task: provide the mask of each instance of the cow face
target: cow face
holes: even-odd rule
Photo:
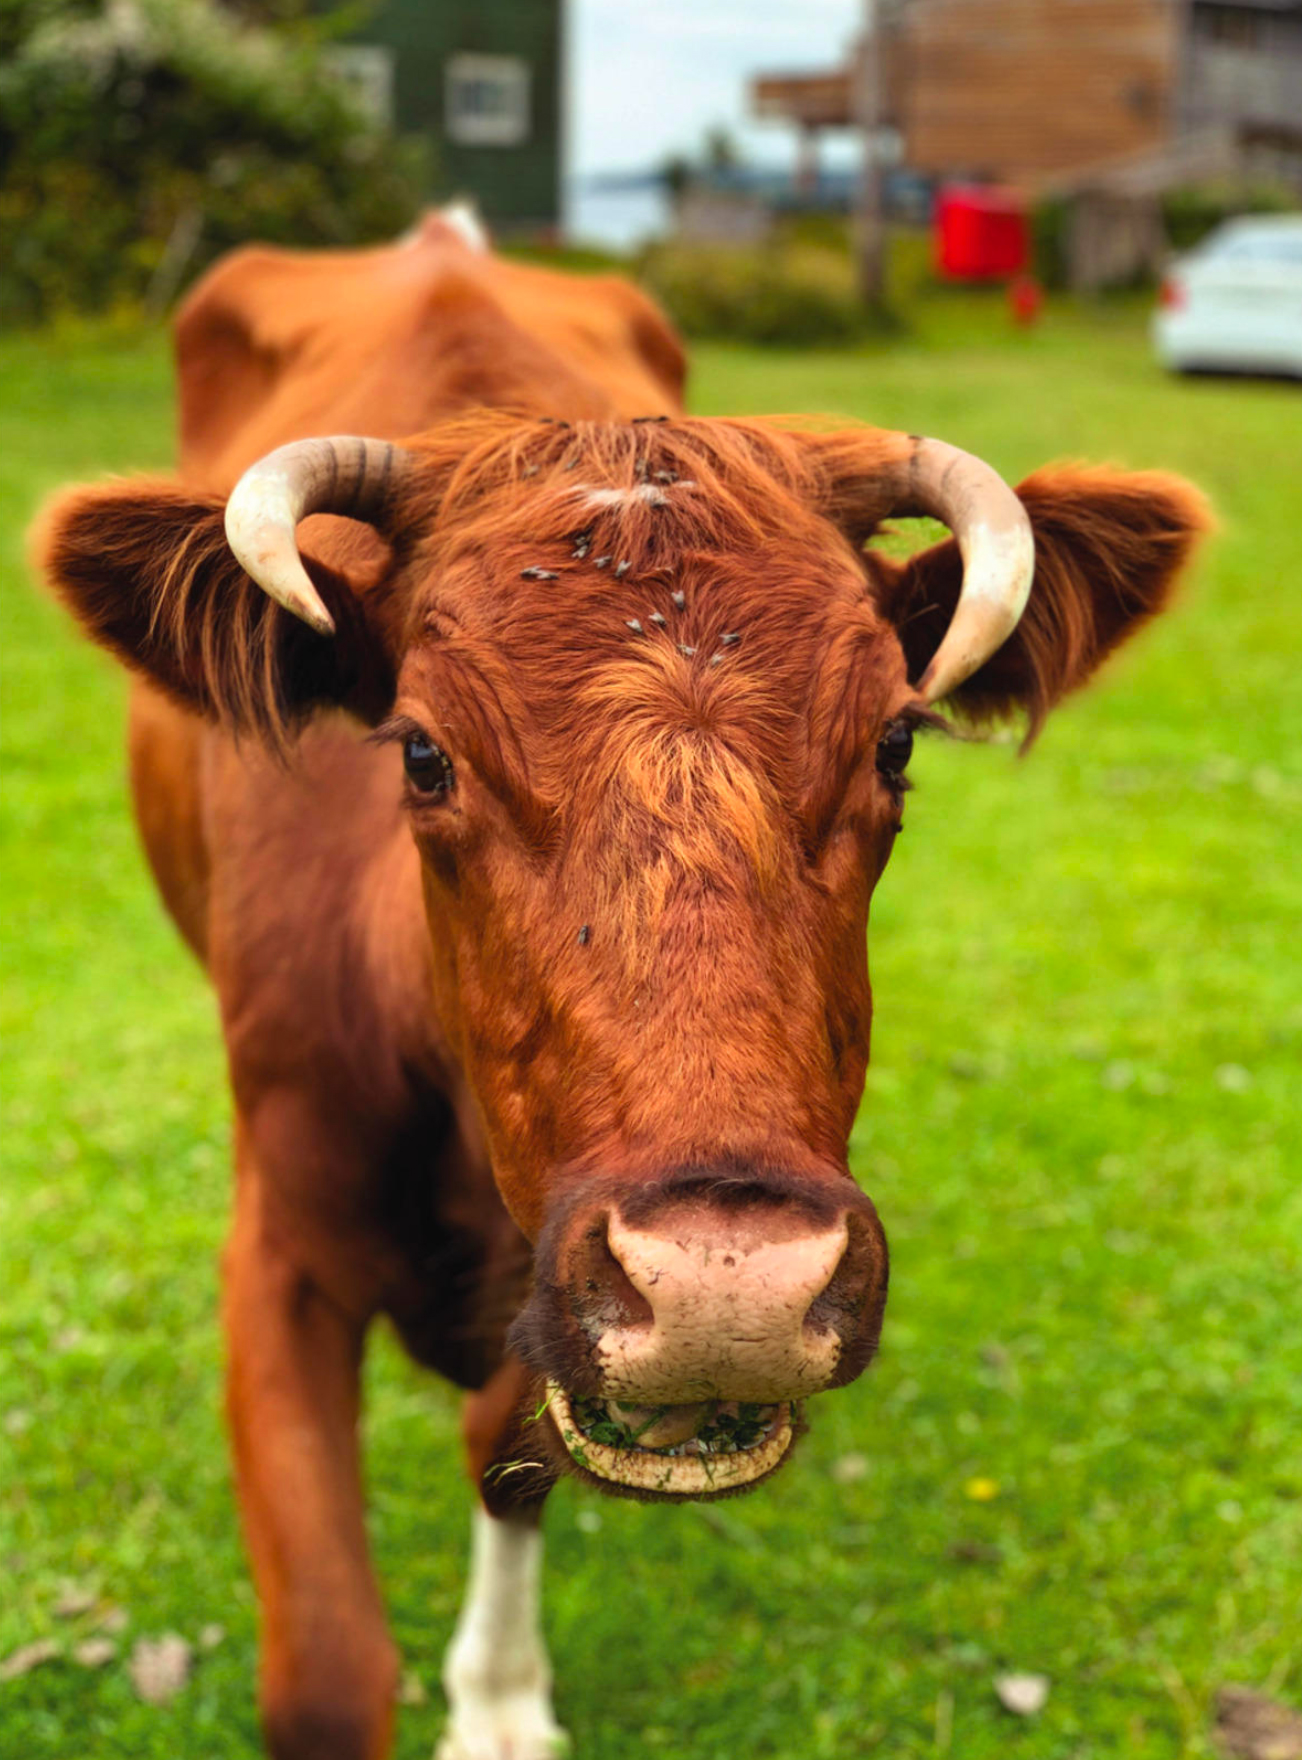
[[[1189,490],[1163,477],[1048,471],[1022,485],[1018,519],[1035,530],[1037,565],[1028,608],[953,667],[955,631],[981,628],[953,542],[891,565],[861,548],[883,513],[937,506],[912,487],[917,458],[893,435],[796,435],[753,423],[562,425],[480,415],[434,431],[406,449],[400,481],[360,460],[345,506],[379,525],[387,544],[363,554],[325,527],[310,579],[274,576],[263,522],[240,554],[264,585],[332,635],[314,634],[265,599],[222,545],[212,510],[174,491],[135,491],[67,502],[51,522],[50,573],[96,635],[197,708],[276,735],[324,699],[377,719],[421,859],[436,1011],[482,1113],[502,1197],[536,1249],[536,1290],[514,1332],[571,1460],[610,1487],[693,1496],[756,1482],[788,1453],[798,1400],[858,1375],[875,1350],[886,1293],[886,1241],[871,1202],[849,1179],[845,1150],[867,1063],[871,1008],[865,949],[869,901],[900,825],[912,732],[933,722],[928,680],[978,719],[1020,707],[1036,720],[1163,598],[1203,519]],[[975,483],[956,496],[949,523],[993,530]],[[343,511],[332,453],[330,491],[292,509]],[[106,555],[117,561],[116,591],[105,590]]]
[[[876,1344],[886,1290],[886,1243],[872,1205],[847,1177],[846,1144],[866,1069],[871,1009],[864,938],[870,897],[900,824],[910,729],[931,718],[908,683],[903,654],[844,538],[753,460],[650,427],[542,442],[516,455],[517,479],[475,504],[444,493],[439,517],[409,566],[418,579],[392,716],[378,734],[402,749],[407,813],[421,856],[439,1010],[484,1116],[500,1189],[539,1254],[536,1293],[515,1334],[589,1462],[599,1458],[575,1411],[601,1411],[600,1424],[665,1436],[664,1406],[683,1430],[726,1401],[752,1446],[729,1458],[732,1475],[771,1460],[789,1433],[789,1402],[860,1372]],[[696,1478],[702,1457],[654,1457],[659,1478]]]

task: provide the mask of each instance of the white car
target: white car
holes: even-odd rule
[[[1239,217],[1218,227],[1192,252],[1174,262],[1163,281],[1153,322],[1154,342],[1163,365],[1178,371],[1235,371],[1302,376],[1302,215]]]

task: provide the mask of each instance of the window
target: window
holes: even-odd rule
[[[526,62],[516,57],[457,53],[445,64],[445,131],[450,141],[467,146],[515,146],[527,141],[530,130],[530,69]]]
[[[1213,238],[1204,254],[1222,261],[1294,264],[1302,268],[1302,232],[1268,231],[1264,229],[1259,232],[1247,232],[1218,241]]]
[[[1225,4],[1197,7],[1195,15],[1202,36],[1211,41],[1240,48],[1256,48],[1261,46],[1264,21],[1260,14],[1247,7]]]

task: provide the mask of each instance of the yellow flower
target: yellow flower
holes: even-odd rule
[[[973,1477],[966,1482],[964,1488],[965,1495],[972,1501],[989,1502],[999,1495],[1000,1487],[998,1482],[988,1477]]]

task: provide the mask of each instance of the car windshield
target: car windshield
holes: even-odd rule
[[[1283,228],[1237,230],[1209,239],[1204,248],[1204,254],[1209,258],[1227,262],[1258,263],[1284,263],[1302,266],[1302,226]]]

